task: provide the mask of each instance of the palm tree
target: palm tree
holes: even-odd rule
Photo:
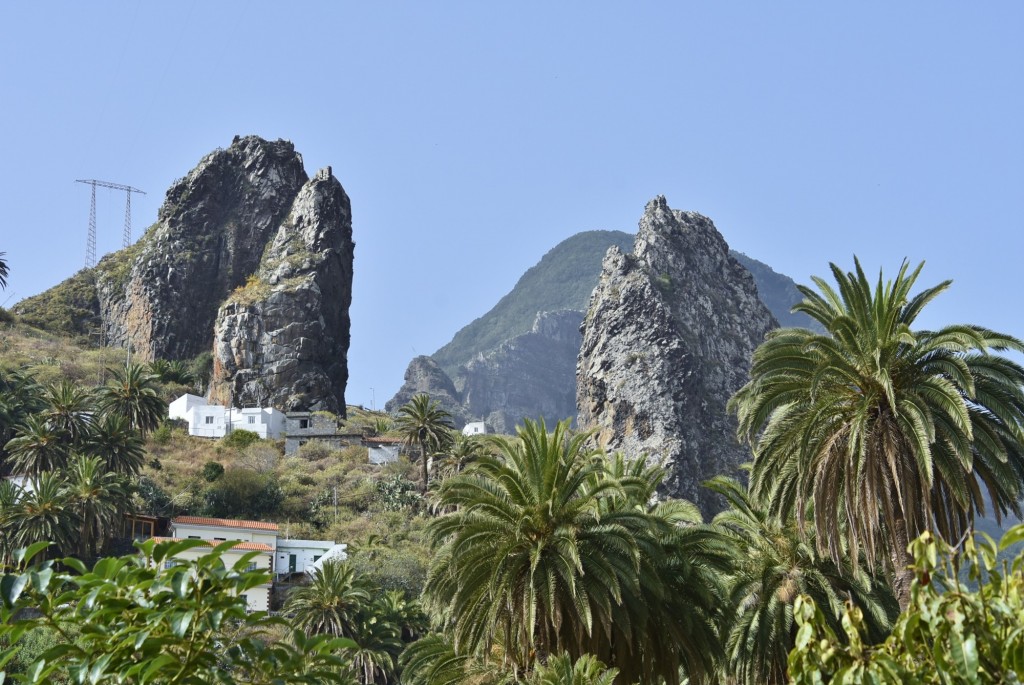
[[[696,509],[676,502],[660,507],[640,498],[652,494],[662,474],[642,461],[635,468],[620,461],[610,467],[600,453],[587,447],[588,434],[571,435],[568,422],[559,423],[549,435],[544,422],[525,421],[516,440],[499,435],[490,439],[497,453],[480,457],[473,467],[439,483],[438,502],[449,513],[430,522],[428,530],[435,553],[424,593],[427,604],[451,630],[453,653],[484,659],[496,646],[507,666],[517,673],[528,673],[535,661],[563,651],[577,658],[589,652],[620,669],[623,682],[652,682],[661,676],[669,684],[678,683],[680,665],[696,680],[711,668],[715,654],[714,612],[720,603],[711,574],[699,572],[710,565],[694,562],[702,542],[679,529],[680,518]]]
[[[990,497],[995,516],[1020,512],[1019,499],[1024,472],[1024,368],[995,352],[1024,349],[1020,340],[975,325],[953,325],[935,331],[911,329],[922,309],[950,285],[949,280],[912,296],[911,291],[924,263],[911,272],[905,262],[894,281],[883,282],[881,273],[873,290],[857,260],[855,272],[846,273],[831,264],[838,291],[821,278],[813,279],[820,292],[800,286],[805,299],[793,309],[810,315],[825,328],[825,335],[799,328],[775,330],[754,354],[750,380],[729,402],[738,415],[740,436],[751,442],[755,455],[750,491],[782,520],[795,515],[802,526],[806,504],[812,504],[817,548],[838,564],[844,557],[858,559],[862,549],[871,568],[879,557],[886,563],[902,608],[909,602],[908,542],[927,529],[954,543],[971,530],[975,514],[986,512],[985,490]]]
[[[137,475],[141,469],[145,458],[144,444],[138,433],[131,428],[127,419],[117,414],[105,414],[92,424],[90,432],[85,441],[83,452],[88,455],[99,457],[103,460],[106,471],[129,475]]]
[[[766,512],[752,500],[742,485],[735,479],[719,476],[704,484],[725,499],[729,507],[715,517],[713,523],[731,549],[733,568],[728,575],[727,583],[731,620],[726,635],[726,669],[731,682],[744,685],[773,685],[787,682],[787,656],[794,646],[796,635],[793,607],[797,595],[810,596],[821,609],[829,628],[842,635],[841,618],[845,602],[850,601],[862,610],[869,628],[869,637],[877,642],[883,639],[894,622],[899,607],[885,583],[871,583],[867,575],[847,563],[841,568],[816,554],[813,542],[800,533],[794,520],[781,521]]]
[[[309,633],[329,634],[334,636],[357,639],[360,614],[371,601],[371,594],[365,581],[357,576],[355,570],[348,563],[330,560],[323,564],[309,585],[296,588],[291,591],[284,607],[284,613],[289,614],[293,625]]]
[[[175,360],[169,361],[161,359],[157,359],[149,364],[149,371],[158,378],[161,383],[173,383],[188,386],[194,386],[196,383],[196,378],[187,365],[182,360]]]
[[[483,454],[484,446],[478,436],[466,436],[460,432],[453,432],[453,438],[449,446],[439,454],[440,462],[438,470],[444,478],[459,473],[470,464]]]
[[[9,454],[11,471],[21,475],[36,476],[46,471],[52,471],[66,467],[69,457],[69,444],[65,433],[57,428],[41,414],[33,414],[24,419],[23,423],[16,429],[16,437],[9,441],[5,448]]]
[[[423,492],[427,492],[428,482],[428,459],[430,454],[442,451],[451,442],[451,429],[450,414],[441,408],[436,401],[431,401],[427,394],[418,394],[399,409],[399,415],[396,421],[396,428],[404,437],[406,446],[410,447],[414,444],[419,445],[422,468]]]
[[[95,556],[96,541],[101,540],[113,530],[122,514],[128,509],[130,497],[122,475],[105,471],[103,460],[98,457],[78,456],[70,462],[67,471],[66,493],[79,524],[79,558],[85,560]]]
[[[8,519],[11,530],[11,536],[15,546],[24,547],[40,541],[48,541],[56,545],[65,555],[75,548],[75,536],[79,530],[78,522],[65,488],[66,483],[62,473],[46,470],[33,479],[11,511]]]
[[[98,391],[103,412],[121,416],[128,420],[131,427],[139,431],[144,438],[147,432],[156,428],[167,414],[167,404],[160,396],[156,385],[158,378],[147,370],[145,366],[137,364],[126,364],[123,370],[113,371],[114,379]]]
[[[12,515],[21,498],[23,492],[21,488],[12,481],[7,479],[0,479],[0,529],[4,530],[6,534],[0,535],[0,569],[8,564],[15,547],[13,543],[13,535],[9,534]]]
[[[618,673],[617,669],[608,669],[597,659],[592,655],[584,655],[575,661],[566,654],[553,657],[545,664],[539,667],[528,681],[526,685],[613,685]]]
[[[20,371],[0,369],[0,458],[5,457],[7,453],[5,446],[16,434],[18,427],[31,415],[44,409],[45,405],[42,398],[42,389],[31,376]],[[6,473],[8,465],[5,460],[0,466],[0,475]]]
[[[0,252],[0,289],[5,289],[7,284],[7,278],[9,274],[9,268],[5,256],[6,252]]]
[[[64,435],[71,447],[80,447],[89,433],[95,412],[91,396],[86,390],[66,379],[46,386],[43,396],[46,406],[41,415],[48,421],[52,428]]]

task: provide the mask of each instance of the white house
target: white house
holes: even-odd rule
[[[311,570],[315,563],[326,557],[344,560],[347,556],[347,545],[343,544],[338,545],[331,541],[290,539],[279,539],[277,543],[277,550],[275,558],[275,570],[278,575],[305,573]]]
[[[467,423],[462,430],[463,435],[470,436],[475,435],[486,434],[488,431],[485,422],[473,422],[471,423]]]
[[[170,524],[170,538],[154,538],[158,541],[170,539],[176,540],[195,539],[209,542],[209,547],[197,547],[181,553],[175,558],[186,560],[195,560],[208,553],[209,549],[223,541],[233,540],[241,543],[224,554],[223,559],[226,566],[232,566],[242,555],[252,552],[259,553],[250,561],[249,570],[264,569],[273,574],[279,527],[275,523],[187,516],[182,516],[172,520]],[[271,586],[269,582],[253,588],[244,593],[249,611],[269,611]]]
[[[277,524],[266,522],[187,516],[180,516],[170,522],[170,538],[153,538],[159,541],[170,539],[176,540],[195,539],[209,542],[209,546],[197,547],[177,555],[180,560],[195,560],[207,553],[209,549],[223,541],[241,542],[222,556],[226,566],[232,565],[243,555],[250,552],[258,552],[249,565],[250,569],[263,569],[278,576],[301,572],[308,572],[317,562],[331,558],[345,559],[347,545],[337,544],[333,541],[303,540],[280,538],[280,530]],[[244,593],[249,611],[267,611],[270,605],[271,583],[266,583]]]
[[[208,403],[206,399],[195,395],[185,394],[169,404],[169,418],[187,421],[190,436],[217,438],[224,437],[229,430],[243,429],[256,433],[262,438],[276,439],[281,436],[285,428],[285,414],[273,408],[225,408],[224,406]]]

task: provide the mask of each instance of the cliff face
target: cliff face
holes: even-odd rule
[[[220,304],[257,269],[267,243],[288,212],[294,198],[307,179],[300,156],[289,141],[270,142],[252,136],[235,139],[230,147],[209,153],[196,167],[169,189],[155,226],[131,249],[131,263],[109,273],[101,272],[97,282],[101,317],[108,342],[122,347],[130,344],[143,359],[184,359],[210,349],[214,322]]]
[[[523,417],[575,418],[575,362],[580,343],[579,325],[583,315],[577,311],[539,312],[530,331],[506,341],[486,354],[481,354],[460,368],[454,382],[431,357],[418,356],[409,364],[401,390],[384,407],[393,414],[416,394],[426,393],[451,415],[458,428],[471,420],[484,420],[492,431],[512,434]]]
[[[503,343],[490,353],[479,356],[461,369],[455,381],[468,415],[482,417],[493,431],[511,434],[524,417],[533,418],[544,417],[550,421],[575,417],[575,358],[581,343],[579,327],[582,316],[579,311],[564,310],[557,312],[539,312],[531,331]]]
[[[597,442],[609,449],[664,458],[669,474],[664,487],[667,494],[694,501],[708,517],[720,506],[699,485],[714,474],[736,474],[738,466],[751,458],[747,450],[736,442],[734,419],[724,410],[728,398],[745,382],[753,350],[777,322],[759,298],[753,278],[730,254],[727,245],[710,220],[698,214],[671,210],[662,196],[648,204],[640,223],[632,256],[612,247],[608,253],[582,329],[583,339],[577,366],[577,397],[580,426],[597,429]]]
[[[217,402],[268,405],[284,410],[327,410],[344,416],[350,322],[349,317],[354,249],[349,199],[341,185],[327,167],[300,189],[285,220],[281,223],[256,272],[247,285],[234,291],[218,312],[214,332],[214,372],[210,396]]]

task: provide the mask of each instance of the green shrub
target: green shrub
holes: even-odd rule
[[[169,443],[171,439],[171,426],[165,422],[158,427],[150,436],[150,439],[156,444],[161,445],[165,445]]]
[[[240,429],[233,430],[219,441],[222,446],[234,449],[243,450],[261,439],[257,433],[251,431]]]
[[[225,471],[224,467],[219,463],[214,461],[210,461],[203,465],[202,474],[203,479],[207,482],[213,482],[217,480],[223,475]]]

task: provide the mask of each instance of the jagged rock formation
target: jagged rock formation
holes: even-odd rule
[[[210,394],[214,401],[273,406],[283,410],[326,410],[345,416],[344,392],[348,376],[346,360],[349,342],[353,249],[350,200],[328,166],[302,187],[292,204],[290,212],[267,247],[261,265],[245,286],[236,290],[218,312],[214,337],[214,371]]]
[[[210,349],[214,322],[220,304],[255,271],[271,236],[287,214],[298,191],[307,180],[300,156],[289,141],[269,142],[254,136],[236,137],[230,147],[207,154],[189,174],[175,183],[168,191],[156,224],[134,248],[126,283],[116,271],[98,277],[100,312],[108,342],[121,346],[129,344],[145,359],[185,359]]]
[[[106,344],[132,348],[139,359],[186,359],[212,350],[220,306],[240,287],[255,309],[222,324],[218,343],[238,352],[229,364],[227,354],[221,364],[221,385],[239,371],[237,404],[258,395],[265,400],[286,397],[293,408],[344,408],[349,326],[347,313],[351,290],[351,229],[348,200],[337,181],[327,174],[310,182],[292,142],[237,136],[228,148],[215,150],[169,189],[156,221],[135,245],[105,257],[94,269],[87,269],[48,291],[19,303],[17,311],[45,328],[85,336],[101,328]],[[259,268],[260,276],[243,288]],[[235,333],[246,340],[227,341]],[[262,284],[274,292],[262,293]]]
[[[647,454],[664,459],[669,472],[664,486],[666,494],[694,501],[708,517],[720,506],[699,484],[716,474],[737,474],[737,466],[750,459],[749,452],[736,441],[734,419],[724,410],[728,399],[746,380],[752,352],[777,322],[759,298],[753,277],[730,255],[727,244],[709,219],[698,214],[670,209],[662,196],[647,204],[631,256],[614,247],[608,252],[582,328],[583,338],[577,369],[579,424],[597,429],[596,439],[602,446],[632,455]]]

